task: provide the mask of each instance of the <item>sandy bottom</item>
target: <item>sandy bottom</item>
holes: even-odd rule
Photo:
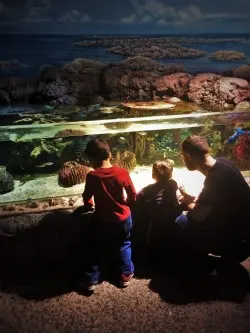
[[[76,207],[82,204],[82,199],[81,195],[84,190],[84,184],[79,184],[68,188],[64,188],[58,185],[58,178],[57,174],[53,174],[31,180],[23,184],[19,181],[15,181],[15,188],[12,192],[0,195],[0,216],[24,212],[33,212],[65,208],[71,208]],[[188,193],[197,196],[202,189],[205,177],[197,171],[188,171],[185,167],[179,168],[174,168],[173,177],[179,185],[183,185]],[[130,174],[132,180],[135,186],[137,192],[149,184],[153,183],[151,166],[137,166]],[[246,179],[250,185],[250,178],[248,174]]]
[[[65,188],[58,185],[58,178],[57,174],[53,174],[28,181],[23,184],[19,181],[15,181],[15,189],[11,192],[1,195],[0,196],[0,203],[17,202],[29,200],[35,200],[39,199],[60,197],[62,196],[81,195],[84,190],[84,184],[78,184],[68,188]],[[198,193],[202,186],[204,176],[197,172],[190,172],[184,168],[175,168],[173,176],[177,182],[184,185],[187,191],[194,195]],[[152,170],[151,166],[138,166],[130,175],[137,191],[141,190],[145,186],[153,182],[152,177]]]
[[[82,204],[82,199],[81,195],[84,190],[84,184],[78,184],[69,188],[64,188],[58,185],[58,178],[57,174],[53,174],[31,180],[23,184],[19,181],[15,181],[15,189],[11,192],[4,194],[0,196],[0,215],[8,215],[23,212],[33,212],[56,209],[63,208],[71,208],[76,207]],[[203,185],[204,176],[197,172],[191,172],[184,168],[175,168],[173,175],[173,178],[177,181],[179,185],[184,185],[186,191],[195,196],[199,193]],[[153,182],[152,175],[152,166],[138,166],[130,175],[137,191],[140,191],[144,187]]]

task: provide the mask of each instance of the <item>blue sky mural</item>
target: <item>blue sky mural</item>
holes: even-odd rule
[[[30,33],[73,34],[77,33],[82,34],[119,33],[136,33],[140,34],[145,33],[160,33],[164,34],[175,33],[204,33],[208,32],[217,33],[246,33],[250,32],[250,0],[244,0],[152,0],[59,0],[0,0],[0,33]]]

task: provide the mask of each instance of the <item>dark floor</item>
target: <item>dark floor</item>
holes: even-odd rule
[[[104,282],[98,286],[95,293],[91,296],[81,295],[74,291],[74,286],[68,274],[48,275],[40,280],[26,281],[14,281],[2,283],[0,295],[0,332],[16,332],[20,333],[51,332],[133,332],[250,332],[250,297],[248,293],[248,280],[243,272],[228,272],[226,276],[201,277],[194,279],[188,273],[180,278],[168,274],[155,272],[150,278],[135,278],[126,289],[120,289],[108,282]],[[249,267],[250,261],[244,262],[244,267]]]
[[[79,257],[74,259],[74,253],[79,252],[79,248],[72,247],[73,236],[65,242],[68,231],[67,219],[63,219],[64,215],[59,215],[60,228],[56,228],[56,219],[52,218],[53,222],[45,220],[35,228],[19,231],[9,237],[7,232],[0,240],[0,260],[1,264],[0,279],[0,333],[36,333],[121,332],[246,332],[250,332],[250,288],[248,271],[250,271],[250,258],[241,265],[226,267],[217,262],[215,266],[217,270],[208,272],[201,267],[186,265],[181,266],[178,272],[171,269],[151,269],[137,265],[137,275],[126,289],[121,289],[111,283],[105,282],[97,286],[96,292],[92,296],[79,294],[76,290],[77,278],[79,271]],[[79,234],[79,228],[70,221],[71,234]],[[5,227],[5,231],[16,230],[12,224]]]

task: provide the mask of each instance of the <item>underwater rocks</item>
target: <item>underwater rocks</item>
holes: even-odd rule
[[[245,53],[231,50],[219,50],[209,55],[209,57],[211,60],[222,61],[233,61],[242,60],[246,59]]]
[[[96,61],[85,59],[77,59],[72,62],[65,65],[57,71],[53,68],[44,68],[38,84],[38,92],[43,99],[55,105],[66,105],[87,104],[92,102],[93,98],[99,95],[100,86],[100,82],[99,78],[104,65]]]
[[[181,98],[187,95],[190,81],[193,77],[193,76],[187,73],[173,73],[175,74],[161,76],[161,77],[156,80],[153,84],[153,89],[155,89],[154,95],[156,96],[160,96],[164,97],[165,95],[168,96],[176,96],[180,98]]]
[[[4,92],[7,99],[8,100],[9,99],[13,104],[22,103],[26,104],[29,103],[35,93],[36,89],[36,84],[37,80],[33,78],[17,77],[9,77],[5,78],[3,77],[1,78],[0,79],[0,89],[2,92],[2,97]]]
[[[0,104],[47,104],[59,106],[71,106],[80,105],[103,104],[104,100],[123,101],[147,101],[167,99],[171,97],[176,97],[202,105],[206,105],[212,108],[218,104],[220,108],[226,103],[236,104],[249,99],[249,89],[245,80],[250,80],[250,65],[242,66],[228,72],[223,76],[212,73],[203,73],[194,76],[185,72],[184,66],[173,64],[166,65],[145,57],[138,56],[129,58],[119,63],[106,65],[92,60],[84,59],[77,59],[59,69],[49,65],[42,66],[38,80],[19,77],[0,78]],[[244,81],[239,81],[240,77]],[[80,120],[76,118],[71,120]]]
[[[202,73],[204,74],[199,74],[192,79],[191,80],[189,86],[188,96],[190,100],[200,105],[206,105],[209,107],[215,107],[215,109],[224,109],[224,104],[237,104],[243,101],[248,100],[249,96],[249,85],[247,81],[242,79],[226,77],[222,77],[218,75],[211,73]]]
[[[86,166],[80,164],[74,161],[71,161],[64,163],[63,167],[59,170],[58,177],[58,183],[62,186],[66,187],[70,187],[74,185],[83,183],[85,182],[87,173],[90,171],[90,168]]]
[[[207,53],[203,51],[183,47],[173,44],[167,44],[169,45],[161,44],[157,44],[145,43],[147,44],[139,43],[134,44],[136,45],[131,44],[130,46],[126,45],[121,45],[113,47],[107,50],[110,53],[126,56],[124,57],[132,57],[136,56],[147,57],[151,59],[173,59],[188,58],[192,58],[204,56]]]
[[[178,71],[182,69],[180,66],[172,65],[166,66],[148,58],[142,57],[133,57],[125,60],[118,64],[108,66],[104,69],[101,80],[102,91],[104,98],[112,100],[125,100],[129,101],[134,100],[152,100],[151,91],[151,84],[160,76]]]
[[[205,73],[203,74],[199,74],[194,77],[190,82],[188,92],[188,98],[198,104],[202,104],[205,100],[209,105],[213,100],[214,102],[214,85],[216,81],[220,78],[220,76],[212,73]]]
[[[247,81],[242,79],[236,78],[232,78],[222,77],[215,83],[214,87],[218,101],[222,104],[228,103],[231,104],[237,104],[246,100],[250,97],[249,92],[249,85]]]
[[[6,171],[6,167],[4,166],[0,166],[0,194],[4,194],[10,192],[14,189],[14,180],[10,173]]]
[[[74,43],[75,46],[81,47],[98,46],[107,47],[107,52],[125,56],[126,57],[132,57],[136,56],[147,57],[151,59],[171,59],[188,58],[192,58],[204,56],[206,52],[189,48],[187,48],[177,44],[175,44],[166,37],[161,37],[133,38],[99,38],[93,41],[86,41]]]

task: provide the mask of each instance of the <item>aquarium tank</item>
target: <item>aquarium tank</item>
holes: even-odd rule
[[[120,34],[20,35],[0,35],[3,48],[0,65],[0,215],[77,207],[81,205],[86,176],[91,168],[84,152],[88,141],[97,137],[105,139],[111,147],[113,164],[126,168],[129,172],[137,191],[152,182],[152,165],[156,160],[172,159],[175,164],[173,176],[189,193],[197,196],[203,186],[204,176],[197,172],[191,172],[186,169],[180,156],[180,142],[191,134],[203,135],[207,138],[213,157],[224,156],[234,161],[248,182],[250,178],[250,34],[192,34],[174,35],[137,33]]]
[[[205,136],[209,142],[213,156],[224,156],[233,160],[242,172],[246,179],[250,179],[250,111],[244,108],[249,105],[245,102],[239,104],[234,110],[211,111],[188,101],[182,101],[176,97],[159,101],[129,102],[98,104],[87,106],[41,108],[39,112],[31,107],[21,112],[19,108],[11,107],[9,111],[10,116],[5,116],[5,124],[0,127],[0,193],[1,213],[32,211],[61,208],[71,208],[82,204],[82,194],[87,173],[92,169],[84,152],[87,144],[92,138],[101,137],[109,143],[112,153],[112,163],[128,170],[137,190],[153,182],[152,177],[152,164],[157,160],[172,159],[175,163],[173,176],[179,185],[183,185],[190,194],[197,195],[202,187],[204,176],[197,172],[188,171],[183,164],[180,154],[180,142],[186,137],[193,134]]]

